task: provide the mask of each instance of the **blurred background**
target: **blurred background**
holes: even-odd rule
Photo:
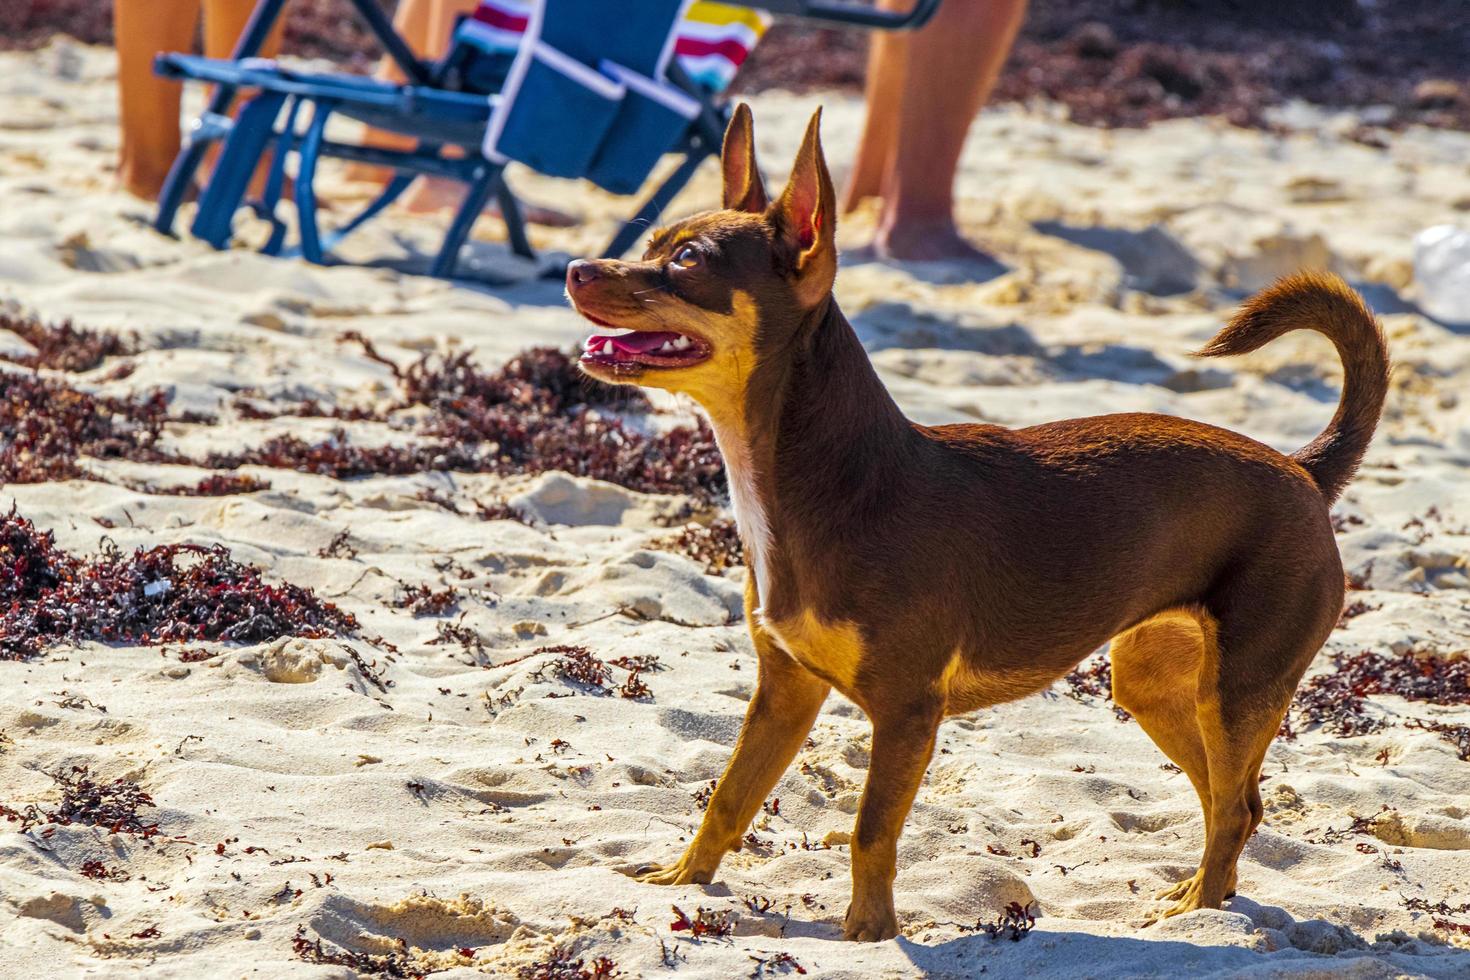
[[[1218,113],[1238,125],[1269,126],[1268,109],[1296,98],[1332,108],[1375,107],[1362,138],[1372,140],[1372,126],[1397,127],[1410,124],[1470,129],[1470,19],[1461,0],[1096,0],[1033,0],[992,102],[999,103],[1049,99],[1066,105],[1074,122],[1100,126],[1138,126],[1164,118]],[[735,90],[862,88],[868,32],[779,21],[742,70]],[[380,53],[346,0],[298,0],[290,5],[284,45],[286,53],[332,59],[344,67],[370,73]],[[111,43],[111,0],[0,0],[0,50],[33,49],[60,32],[89,43]]]

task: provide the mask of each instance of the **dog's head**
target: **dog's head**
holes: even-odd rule
[[[593,335],[586,343],[581,368],[600,380],[657,387],[690,394],[714,414],[737,409],[749,376],[759,362],[788,352],[830,294],[836,271],[835,196],[819,138],[820,110],[812,117],[787,186],[778,200],[769,202],[756,164],[750,111],[743,103],[737,108],[725,135],[722,156],[724,182],[723,209],[699,214],[654,233],[641,261],[589,260],[574,262],[567,271],[566,292],[579,313],[608,332]]]

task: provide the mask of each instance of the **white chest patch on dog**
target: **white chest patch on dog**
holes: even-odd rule
[[[711,421],[717,444],[724,459],[730,486],[732,509],[747,552],[747,565],[754,575],[760,601],[766,602],[769,595],[769,562],[772,546],[770,525],[757,490],[749,447],[736,433]]]

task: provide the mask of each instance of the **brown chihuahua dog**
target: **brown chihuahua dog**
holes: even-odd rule
[[[750,112],[736,110],[723,145],[724,210],[697,215],[653,235],[642,262],[578,261],[567,270],[567,292],[580,314],[600,326],[632,332],[588,339],[581,367],[596,379],[687,392],[707,411],[728,469],[732,502],[749,564],[745,611],[759,662],[758,682],[734,754],[692,842],[677,863],[645,872],[641,880],[663,884],[708,883],[797,752],[832,686],[861,707],[873,725],[870,768],[851,840],[853,889],[843,931],[850,940],[885,940],[899,932],[892,894],[898,837],[928,765],[941,719],[1041,691],[1111,638],[1114,697],[1192,782],[1204,810],[1205,846],[1198,872],[1158,896],[1176,901],[1164,916],[1217,906],[1235,890],[1237,856],[1262,817],[1258,770],[1302,674],[1333,628],[1344,604],[1344,575],[1328,513],[1369,445],[1388,387],[1388,361],[1382,333],[1358,296],[1332,275],[1295,275],[1252,299],[1201,353],[1212,356],[1249,352],[1293,329],[1317,329],[1333,342],[1346,368],[1343,400],[1326,431],[1290,457],[1226,429],[1163,415],[1125,414],[1061,421],[1015,430],[980,424],[918,426],[900,413],[834,299],[836,202],[814,115],[782,197],[769,204],[755,161]]]

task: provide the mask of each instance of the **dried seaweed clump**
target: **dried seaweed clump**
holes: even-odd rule
[[[738,918],[731,911],[710,909],[700,906],[692,918],[677,906],[671,906],[675,918],[669,927],[673,932],[687,931],[695,940],[707,937],[723,938],[733,933]]]
[[[277,436],[256,447],[233,453],[210,453],[201,464],[212,469],[236,469],[244,464],[291,470],[339,479],[376,475],[404,475],[441,470],[475,470],[479,468],[477,457],[459,447],[430,444],[363,446],[352,444],[345,429],[336,429],[327,440],[312,443],[290,435]]]
[[[621,419],[596,411],[602,408],[647,410],[646,398],[634,390],[598,384],[582,375],[571,358],[555,349],[537,348],[520,355],[495,374],[482,373],[465,352],[442,358],[424,357],[399,375],[407,403],[427,406],[434,411],[424,434],[447,441],[446,457],[476,446],[480,457],[445,466],[505,474],[530,474],[559,470],[618,484],[642,492],[687,494],[708,503],[725,491],[723,465],[710,428],[701,420],[695,428],[681,427],[649,437],[627,426]]]
[[[84,455],[149,463],[191,463],[219,471],[254,465],[312,473],[338,479],[444,471],[531,475],[557,470],[611,482],[642,492],[686,494],[707,505],[725,493],[724,469],[712,432],[705,422],[648,436],[604,409],[648,409],[647,401],[635,390],[603,385],[582,376],[568,355],[551,349],[532,349],[492,374],[479,370],[467,353],[428,355],[401,369],[368,347],[369,355],[392,366],[402,389],[401,400],[388,411],[422,407],[429,409],[414,440],[404,444],[369,446],[353,443],[344,427],[319,442],[284,434],[239,452],[212,452],[202,460],[187,459],[157,447],[168,421],[213,422],[213,418],[168,416],[165,391],[125,398],[96,396],[33,374],[0,373],[0,430],[12,435],[0,448],[0,483],[31,483],[90,477],[79,461]],[[193,486],[156,492],[214,496],[263,489],[264,482],[247,477],[220,475]],[[334,413],[342,420],[387,419],[388,414],[353,410]]]
[[[58,324],[45,324],[35,317],[21,317],[0,313],[0,328],[21,337],[35,349],[34,354],[5,359],[25,367],[49,369],[71,372],[83,372],[98,367],[107,357],[137,354],[137,339],[135,335],[127,338],[111,331],[100,331],[75,327],[70,319]]]
[[[73,558],[55,548],[53,532],[38,532],[31,522],[19,516],[14,505],[11,510],[0,522],[0,609],[12,608],[18,604],[33,602],[62,584],[64,573],[71,568]]]
[[[167,487],[148,487],[140,488],[141,492],[157,495],[179,496],[211,497],[250,493],[271,489],[270,483],[249,475],[239,474],[212,474],[191,485],[179,485]]]
[[[406,980],[423,976],[427,971],[418,964],[410,953],[405,940],[398,938],[396,947],[391,953],[377,954],[365,953],[342,949],[327,949],[320,936],[310,939],[304,926],[299,926],[292,942],[293,951],[299,959],[311,964],[347,967],[359,975],[373,975]]]
[[[168,418],[166,394],[160,390],[143,397],[121,398],[95,396],[34,374],[0,372],[0,430],[9,436],[0,446],[0,483],[35,483],[88,477],[77,457],[122,458],[142,462],[177,462],[156,447]]]
[[[151,797],[132,781],[120,778],[107,782],[95,781],[86,766],[72,766],[69,770],[47,774],[60,787],[62,799],[55,809],[45,809],[35,804],[28,805],[22,812],[0,804],[0,814],[9,822],[18,822],[22,833],[36,826],[68,826],[75,824],[99,827],[111,833],[125,833],[148,837],[159,834],[158,824],[146,822],[139,814],[140,809],[155,807]]]
[[[1410,701],[1426,702],[1438,705],[1470,705],[1470,659],[1462,655],[1451,657],[1424,655],[1409,651],[1393,657],[1365,650],[1350,655],[1340,654],[1333,656],[1333,670],[1311,677],[1298,689],[1292,705],[1292,714],[1298,723],[1321,725],[1327,732],[1346,737],[1366,735],[1389,726],[1387,721],[1370,716],[1366,710],[1366,697],[1373,695],[1395,695]],[[1282,734],[1290,739],[1295,733],[1289,720],[1283,723]]]
[[[391,604],[394,608],[409,609],[414,617],[431,616],[443,616],[458,605],[461,592],[452,585],[437,591],[424,582],[411,587],[405,583],[400,583],[402,591],[395,596]]]
[[[1029,904],[1024,905],[1014,901],[1009,903],[1000,917],[992,923],[984,923],[980,927],[993,941],[1002,938],[1018,942],[1033,929],[1036,920]]]
[[[497,373],[484,373],[473,360],[469,352],[425,355],[405,369],[395,369],[407,403],[444,408],[455,402],[474,400],[487,407],[507,405],[541,414],[564,414],[580,407],[604,407],[646,412],[651,406],[638,388],[608,385],[582,374],[572,356],[555,348],[541,347],[528,349],[505,364]]]
[[[1406,728],[1419,729],[1435,732],[1441,739],[1455,747],[1457,758],[1461,761],[1470,761],[1470,726],[1456,725],[1441,722],[1412,719],[1404,724]]]
[[[56,549],[50,532],[43,534],[13,510],[0,521],[0,659],[26,659],[53,643],[95,641],[148,645],[195,641],[261,642],[289,636],[316,637],[353,635],[358,627],[355,617],[318,598],[310,590],[291,584],[272,585],[263,581],[259,569],[235,561],[223,546],[163,545],[125,555],[113,546],[94,559],[82,559]]]
[[[385,422],[393,411],[428,408],[413,441],[396,445],[365,446],[354,443],[344,427],[315,442],[283,434],[245,451],[209,454],[201,464],[214,469],[234,469],[246,464],[288,469],[341,479],[447,471],[516,475],[559,470],[618,484],[642,492],[686,494],[708,504],[725,492],[724,468],[711,429],[704,423],[647,436],[602,409],[648,409],[646,399],[638,391],[599,384],[581,375],[571,357],[553,349],[531,349],[492,374],[479,369],[466,351],[447,355],[428,354],[404,369],[378,353],[364,338],[347,335],[362,344],[368,357],[390,366],[401,387],[401,399],[375,418]]]
[[[615,962],[606,956],[597,956],[588,963],[568,949],[557,947],[550,951],[544,960],[520,966],[516,974],[517,980],[608,980],[623,975],[618,972]]]
[[[607,693],[611,672],[607,664],[585,647],[570,645],[557,645],[538,648],[533,655],[546,654],[555,654],[556,658],[536,673],[537,678],[548,668],[565,680],[600,693]]]
[[[564,680],[598,695],[606,695],[613,692],[611,667],[615,666],[628,672],[623,684],[616,688],[618,695],[631,701],[652,698],[652,691],[642,679],[642,673],[665,669],[656,655],[624,656],[605,662],[584,646],[558,645],[539,648],[530,655],[557,654],[556,658],[541,667],[531,677],[539,681],[549,669]]]
[[[1098,656],[1087,666],[1079,666],[1068,673],[1064,678],[1069,687],[1067,695],[1078,701],[1086,702],[1091,698],[1100,698],[1106,701],[1112,702],[1112,676],[1110,656],[1105,653]],[[1114,702],[1112,709],[1118,721],[1123,722],[1129,721],[1133,716]]]
[[[683,528],[678,535],[655,542],[655,546],[676,552],[704,565],[708,574],[717,575],[729,568],[743,565],[743,548],[736,523],[728,519],[721,518],[711,522],[708,526],[692,523]]]

